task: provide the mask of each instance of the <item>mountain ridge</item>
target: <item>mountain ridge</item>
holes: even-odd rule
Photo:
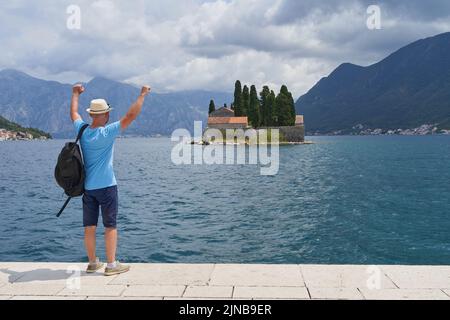
[[[45,80],[34,77],[15,69],[2,69],[0,73],[0,115],[11,121],[16,122],[26,127],[35,127],[50,133],[55,138],[68,138],[74,135],[73,127],[69,117],[71,90],[72,85],[50,80]],[[126,135],[170,135],[172,131],[178,128],[185,128],[192,131],[194,120],[206,121],[210,99],[214,99],[219,103],[230,103],[232,99],[232,93],[202,90],[186,90],[178,92],[157,93],[153,92],[147,97],[141,114],[126,132]],[[105,98],[114,109],[111,113],[111,121],[115,121],[125,114],[131,104],[138,96],[140,89],[133,85],[101,77],[95,77],[85,83],[86,90],[80,97],[80,113],[85,120],[90,118],[85,111],[91,99],[100,98]]]
[[[450,128],[450,59],[448,53],[450,49],[450,32],[415,41],[397,50],[378,62],[365,67],[349,63],[344,63],[340,65],[327,76],[318,81],[307,93],[299,98],[296,103],[296,112],[304,114],[307,129],[309,133],[328,133],[332,132],[353,133],[355,126],[362,125],[366,128],[389,130],[400,128],[413,128],[425,124],[436,124],[439,128],[446,129]]]

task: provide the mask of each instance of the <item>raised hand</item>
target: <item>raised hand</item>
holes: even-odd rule
[[[146,96],[151,90],[150,86],[146,85],[142,87],[141,92],[141,96]]]
[[[72,89],[73,94],[79,95],[83,93],[85,89],[84,88],[81,84],[76,84],[78,85],[74,85]]]

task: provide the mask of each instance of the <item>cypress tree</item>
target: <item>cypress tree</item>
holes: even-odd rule
[[[287,111],[288,111],[288,104],[289,106],[287,91],[287,87],[283,85],[281,88],[279,93],[276,98],[276,109],[275,107],[276,113],[276,124],[279,126],[286,126],[288,122],[288,119],[289,115]]]
[[[296,118],[295,103],[292,94],[287,88],[285,85],[285,93],[284,93],[287,97],[287,101],[286,112],[287,114],[286,119],[286,125],[291,126],[295,125],[295,116]]]
[[[242,111],[242,92],[241,83],[238,79],[235,83],[234,100],[233,104],[235,112],[235,116],[240,116],[243,114]]]
[[[275,108],[277,115],[277,125],[282,126],[291,126],[295,124],[295,105],[294,100],[291,93],[290,93],[285,85],[283,85],[280,90],[280,92],[276,98],[276,108]]]
[[[270,121],[269,118],[269,106],[268,101],[270,94],[270,90],[268,86],[264,86],[263,89],[260,94],[261,100],[260,107],[261,121],[261,126],[269,126]]]
[[[242,94],[241,105],[241,116],[248,116],[249,104],[250,100],[249,89],[247,86],[248,85],[244,85]]]
[[[259,108],[260,106],[257,93],[256,86],[252,85],[250,90],[249,111],[248,110],[249,121],[254,128],[256,128],[260,126],[260,112]]]
[[[210,114],[215,111],[215,104],[213,100],[210,100],[209,109],[209,114]]]
[[[274,91],[272,89],[269,96],[268,95],[267,104],[267,116],[268,126],[276,126],[276,115],[277,117],[276,110],[276,96]]]

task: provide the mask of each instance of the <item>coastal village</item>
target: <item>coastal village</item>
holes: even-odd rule
[[[439,129],[437,124],[423,124],[418,127],[414,128],[400,129],[402,128],[394,129],[368,128],[361,124],[352,127],[352,131],[344,131],[342,130],[334,131],[328,134],[326,134],[319,132],[310,132],[310,135],[436,135],[434,134],[448,135],[450,134],[450,130],[443,129]]]
[[[51,139],[51,135],[38,129],[32,128],[26,128],[1,116],[0,117],[0,141],[19,140],[44,140]]]
[[[49,139],[45,136],[40,136],[36,138],[30,133],[19,131],[12,131],[4,129],[0,129],[0,141],[17,140],[45,140]]]

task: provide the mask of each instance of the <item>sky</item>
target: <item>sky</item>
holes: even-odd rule
[[[156,1],[134,0],[121,1],[105,0],[68,0],[13,1],[0,0],[0,69],[14,68],[40,78],[69,83],[88,81],[93,77],[100,76],[138,85],[149,84],[157,92],[164,92],[199,89],[233,92],[235,79],[260,87],[268,85],[277,92],[283,83],[297,97],[305,93],[318,81],[346,61],[365,66],[375,63],[406,44],[419,39],[450,31],[450,0],[399,0],[395,1],[337,0],[235,0],[231,1],[171,0]],[[380,10],[377,17],[368,7],[376,4]]]

